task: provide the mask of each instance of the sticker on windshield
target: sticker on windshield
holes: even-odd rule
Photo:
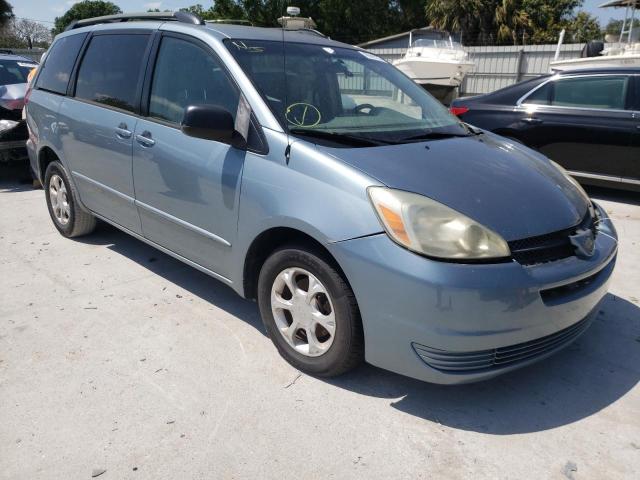
[[[381,58],[367,52],[363,51],[359,51],[360,54],[366,58],[372,60],[376,61],[385,62],[385,60]]]
[[[231,43],[237,48],[237,49],[246,51],[250,53],[261,53],[265,51],[264,47],[256,46],[251,46],[242,41],[235,41]]]
[[[334,54],[335,52],[335,50],[329,47],[323,47],[323,50],[328,53],[330,54]]]
[[[285,110],[285,118],[289,123],[298,127],[312,127],[318,125],[321,121],[321,113],[316,106],[306,103],[301,102],[292,104]]]
[[[37,64],[33,63],[31,63],[17,62],[18,65],[22,67],[34,68],[37,67]]]

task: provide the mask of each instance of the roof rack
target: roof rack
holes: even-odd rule
[[[234,25],[253,26],[253,23],[248,20],[242,19],[215,19],[211,20],[205,20],[205,23],[212,24],[223,24]]]
[[[140,20],[163,21],[174,21],[197,25],[204,25],[205,23],[200,17],[190,12],[177,11],[175,12],[152,12],[132,13],[109,15],[73,21],[66,27],[65,31],[92,25],[108,23],[115,23]]]
[[[327,39],[331,39],[328,36],[319,31],[315,29],[309,28],[301,28],[297,29],[292,29],[288,31],[296,31],[310,33],[314,34]]]

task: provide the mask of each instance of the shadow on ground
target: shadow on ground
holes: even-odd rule
[[[497,435],[535,432],[555,428],[589,417],[617,401],[635,387],[640,379],[640,307],[609,293],[601,306],[600,313],[590,328],[576,342],[560,353],[539,363],[486,382],[459,386],[441,386],[428,384],[399,376],[368,366],[344,377],[331,380],[332,384],[363,394],[390,399],[390,406],[408,414],[459,429]]]
[[[31,175],[28,169],[25,165],[7,164],[0,164],[0,191],[5,192],[18,192],[31,190],[33,187]]]
[[[640,205],[640,192],[620,190],[593,186],[585,186],[585,189],[589,196],[597,201],[602,200],[612,201],[632,205]]]
[[[107,246],[110,250],[138,263],[154,273],[179,286],[194,295],[241,319],[259,330],[262,334],[266,335],[258,310],[256,303],[242,298],[233,290],[225,284],[171,257],[104,222],[99,222],[95,232],[90,235],[72,240],[88,244]]]
[[[542,431],[571,423],[594,414],[615,402],[632,389],[640,379],[640,308],[632,303],[610,294],[603,302],[598,317],[584,335],[564,351],[540,363],[483,383],[450,387],[427,384],[366,365],[344,376],[324,381],[334,386],[369,396],[388,399],[390,407],[411,415],[454,428],[498,435]],[[264,329],[255,303],[240,298],[231,288],[131,237],[108,225],[101,224],[96,234],[78,240],[102,245],[142,265],[159,275],[246,322],[264,334]]]

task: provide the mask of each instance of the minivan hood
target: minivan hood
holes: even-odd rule
[[[550,233],[572,227],[580,222],[588,210],[588,201],[568,179],[543,156],[531,150],[490,133],[485,133],[474,137],[454,138],[415,143],[367,148],[334,148],[318,145],[319,149],[362,171],[389,187],[421,194],[444,204],[477,221],[501,235],[508,241]]]

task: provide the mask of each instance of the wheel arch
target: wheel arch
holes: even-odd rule
[[[42,183],[44,184],[44,179],[46,170],[49,164],[54,161],[58,161],[62,163],[61,157],[56,153],[54,149],[47,145],[42,146],[38,152],[37,160],[38,174]]]
[[[309,234],[295,228],[281,226],[267,229],[257,235],[251,243],[245,256],[242,278],[243,296],[249,299],[256,299],[258,278],[262,266],[268,257],[277,249],[288,244],[295,244],[307,247],[318,254],[341,274],[345,281],[349,284],[347,277],[337,261],[324,244]]]

